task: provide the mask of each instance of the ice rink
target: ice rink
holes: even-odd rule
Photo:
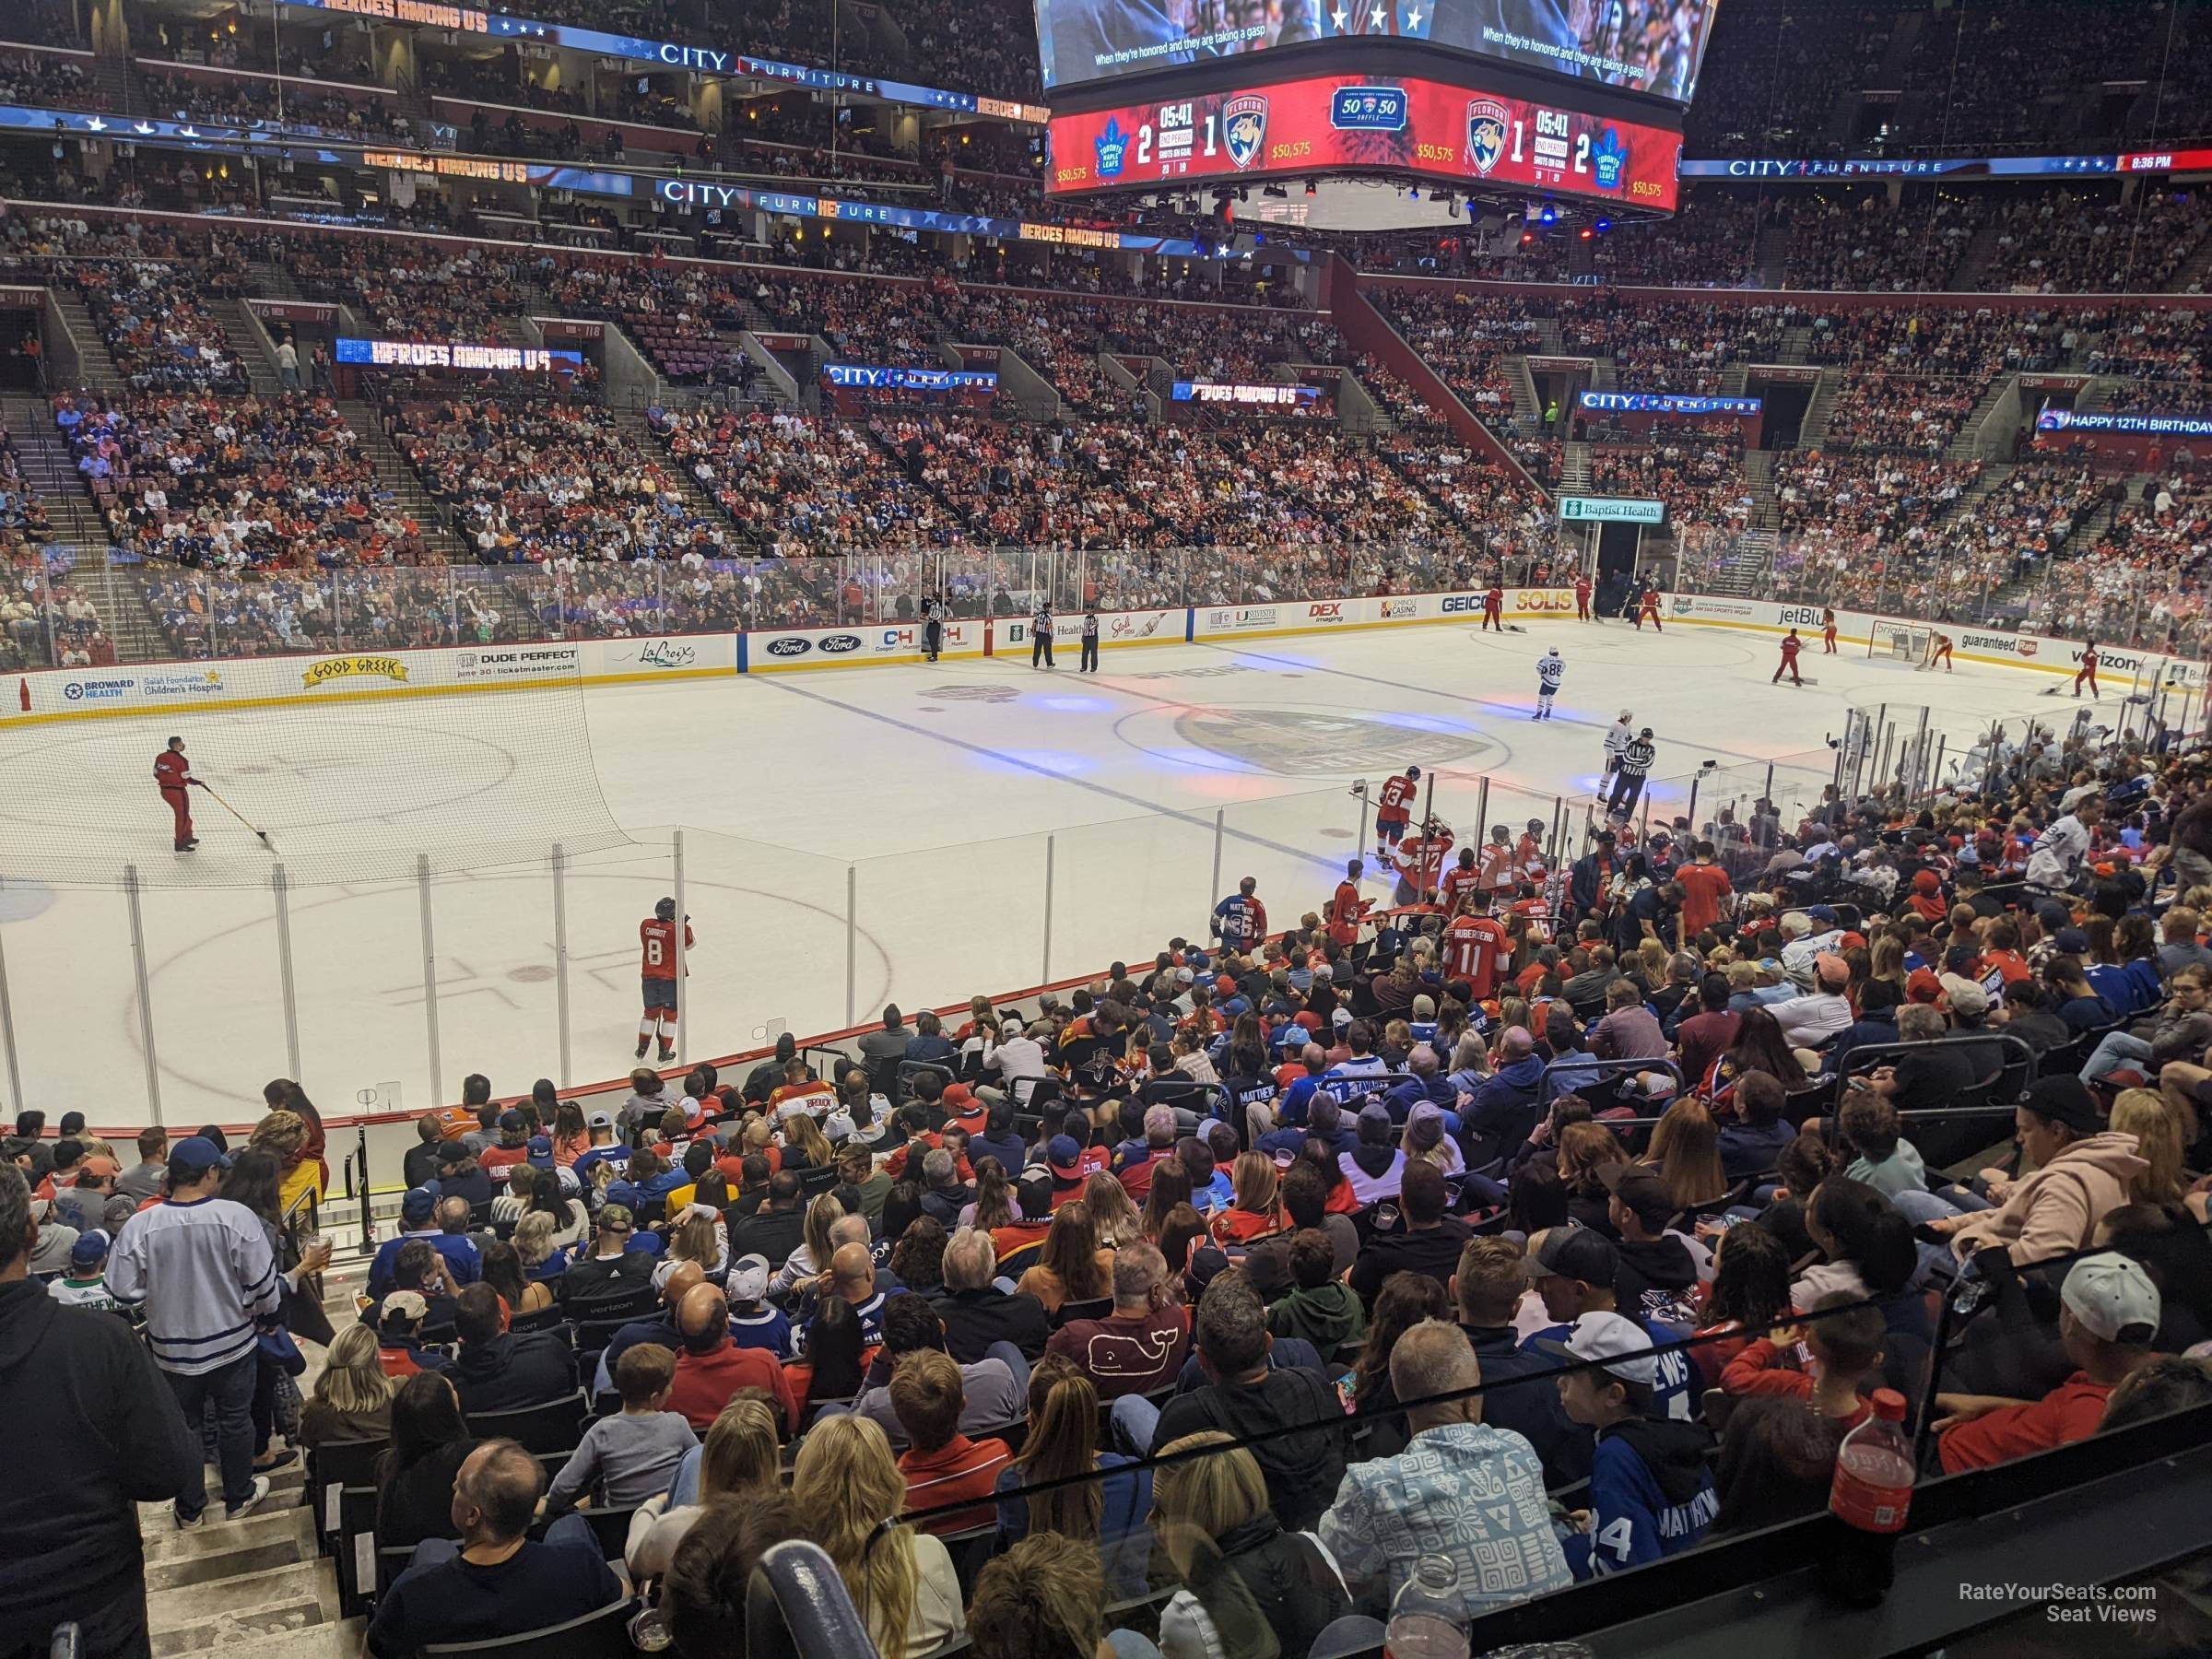
[[[130,1121],[146,1095],[144,1030],[150,1023],[165,1121],[250,1120],[263,1082],[290,1067],[272,857],[209,802],[197,808],[204,849],[180,863],[148,769],[168,729],[185,730],[196,768],[273,836],[289,874],[290,958],[300,1077],[325,1110],[423,1110],[481,1069],[504,1094],[547,1075],[579,1088],[629,1069],[639,1008],[637,923],[676,888],[674,831],[682,829],[685,902],[698,935],[687,996],[688,1054],[696,1060],[874,1017],[888,999],[912,1008],[1088,974],[1204,928],[1217,892],[1253,874],[1277,928],[1321,905],[1356,844],[1359,808],[1347,786],[1417,763],[1436,775],[1434,811],[1472,840],[1485,778],[1490,823],[1565,822],[1578,852],[1608,724],[1624,707],[1657,732],[1653,810],[1674,816],[1704,761],[1699,819],[1720,799],[1756,799],[1772,765],[1778,802],[1816,799],[1850,707],[1932,705],[1960,734],[2004,716],[2070,716],[2033,677],[1988,669],[1932,676],[1859,648],[1803,658],[1809,687],[1770,686],[1777,647],[1771,636],[1676,625],[1662,636],[1616,622],[1482,635],[1457,624],[1112,652],[1093,677],[1005,658],[590,688],[564,713],[512,695],[458,696],[229,718],[203,731],[166,716],[36,728],[0,756],[0,934],[24,1102]],[[1557,643],[1569,665],[1553,721],[1535,724],[1534,660]],[[147,1006],[143,1022],[122,865],[139,864]],[[562,841],[570,1056],[563,1066],[553,841]],[[433,855],[428,910],[436,959],[435,1037],[426,997],[423,890],[408,875],[418,850]]]

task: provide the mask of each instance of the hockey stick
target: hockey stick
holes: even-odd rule
[[[199,785],[210,796],[259,840],[265,847],[274,854],[276,851],[267,833],[256,827],[211,787],[203,782]]]

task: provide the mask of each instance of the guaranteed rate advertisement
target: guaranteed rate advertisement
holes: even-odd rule
[[[1720,0],[1034,0],[1044,85],[1048,89],[1318,41],[1419,41],[1688,103]]]
[[[1657,211],[1675,210],[1679,133],[1425,79],[1361,80],[1332,76],[1055,117],[1049,125],[1048,194],[1360,170],[1419,173],[1469,186],[1490,184],[1555,191]]]

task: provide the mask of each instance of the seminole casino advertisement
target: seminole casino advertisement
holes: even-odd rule
[[[1361,171],[1419,174],[1464,186],[1498,185],[1561,192],[1649,212],[1671,212],[1677,207],[1680,134],[1655,126],[1423,78],[1359,79],[1337,76],[1301,79],[1054,116],[1049,125],[1048,194]]]

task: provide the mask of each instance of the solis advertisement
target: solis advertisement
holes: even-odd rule
[[[1359,81],[1324,76],[1054,117],[1049,124],[1048,193],[1069,194],[1116,188],[1362,170],[1416,173],[1466,185],[1494,184],[1565,193],[1654,211],[1673,211],[1677,202],[1678,132],[1421,78]]]

